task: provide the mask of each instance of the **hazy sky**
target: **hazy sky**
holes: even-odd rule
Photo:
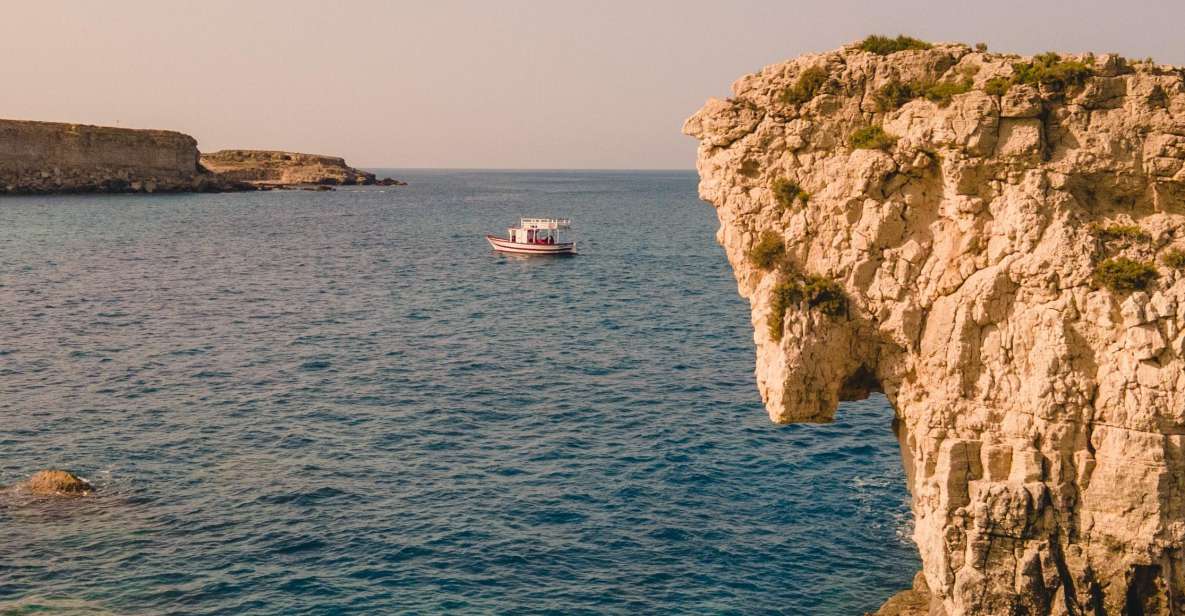
[[[282,149],[342,155],[358,166],[504,168],[693,168],[694,142],[680,134],[681,122],[710,96],[728,96],[730,83],[742,74],[804,52],[828,50],[871,33],[907,33],[933,41],[988,42],[992,49],[1028,53],[1048,50],[1116,52],[1185,65],[1185,1],[1022,1],[926,2],[911,0],[797,2],[751,1],[498,1],[342,2],[227,0],[176,1],[8,0],[0,24],[0,117],[174,129],[194,135],[205,152],[228,147]]]

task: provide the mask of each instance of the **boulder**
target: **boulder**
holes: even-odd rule
[[[95,487],[88,481],[69,471],[52,469],[39,471],[18,487],[30,493],[39,495],[68,496],[85,496],[95,491]]]

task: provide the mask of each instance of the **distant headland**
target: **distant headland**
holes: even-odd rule
[[[337,185],[402,185],[406,183],[349,167],[342,158],[291,152],[244,150],[226,150],[208,154],[199,153],[194,137],[175,131],[119,128],[63,123],[10,120],[0,120],[0,194],[204,192],[218,192],[321,187],[327,189]]]

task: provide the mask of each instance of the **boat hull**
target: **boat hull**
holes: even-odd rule
[[[575,254],[574,242],[551,244],[533,244],[512,242],[507,239],[489,235],[485,235],[487,240],[495,251],[514,254],[539,255],[568,255]]]

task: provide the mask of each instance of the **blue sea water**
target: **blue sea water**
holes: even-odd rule
[[[41,467],[72,467],[100,485],[99,496],[67,502],[0,496],[0,613],[247,614],[513,613],[518,614],[861,614],[908,584],[918,565],[890,408],[882,397],[842,405],[834,425],[777,427],[768,421],[755,388],[750,317],[715,238],[715,212],[697,199],[694,172],[398,172],[410,187],[208,195],[20,197],[0,199],[0,484],[16,482]],[[520,215],[571,216],[581,255],[557,260],[492,254],[481,235],[502,231]]]

